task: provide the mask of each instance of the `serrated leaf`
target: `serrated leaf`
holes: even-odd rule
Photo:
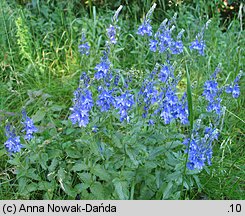
[[[82,161],[77,161],[73,167],[72,166],[72,171],[78,172],[84,170],[88,170],[89,167]]]
[[[171,173],[166,176],[166,180],[169,181],[176,181],[180,178],[182,178],[182,174],[184,174],[180,171],[176,171],[172,173]]]
[[[95,182],[90,188],[90,189],[92,193],[95,197],[95,199],[99,199],[101,200],[105,199],[105,193],[104,188],[102,184],[98,182]]]
[[[46,170],[47,168],[47,162],[49,159],[48,154],[46,153],[41,153],[39,162],[43,169]]]
[[[91,174],[87,172],[82,172],[84,173],[78,173],[78,175],[82,181],[86,183],[90,183],[92,179],[92,175]]]
[[[164,188],[162,199],[165,200],[165,199],[169,199],[172,191],[171,188],[172,190],[173,185],[172,181],[168,183],[166,188]]]
[[[71,197],[75,198],[77,194],[76,190],[75,189],[71,187],[71,185],[64,182],[63,185],[62,189]]]
[[[42,109],[40,109],[34,114],[36,115],[32,116],[32,119],[34,123],[36,123],[43,120],[46,114],[46,111]]]
[[[75,186],[74,188],[77,194],[81,193],[84,188],[82,183],[80,183],[76,185]]]
[[[26,176],[34,180],[40,181],[39,180],[41,179],[40,175],[36,174],[36,169],[32,168],[31,168],[27,170]]]
[[[78,150],[71,146],[72,147],[68,148],[65,150],[68,157],[77,159],[82,158],[82,156],[80,152]]]
[[[26,186],[26,190],[29,194],[30,193],[37,190],[38,188],[38,184],[36,183],[31,183]]]
[[[183,146],[182,142],[178,140],[174,140],[176,141],[168,142],[166,144],[166,149],[170,149],[168,150],[173,149],[179,146]]]
[[[56,168],[58,166],[59,162],[57,158],[54,158],[51,163],[49,167],[48,168],[50,172],[53,172]]]
[[[74,128],[67,128],[65,132],[66,132],[66,135],[69,135],[76,131],[76,129]]]
[[[93,169],[93,171],[92,171],[94,175],[98,176],[101,180],[110,181],[111,177],[110,178],[110,174],[108,174],[108,171],[103,168],[99,165],[96,165]]]
[[[119,135],[112,135],[112,143],[119,148],[122,148],[123,147],[121,142],[118,136]]]
[[[128,199],[128,197],[126,193],[127,190],[125,182],[119,181],[121,180],[117,178],[112,181],[114,185],[116,194],[117,194],[120,200],[124,200]]]
[[[126,148],[126,152],[129,157],[135,166],[138,166],[139,164],[139,163],[135,158],[135,156],[131,150],[127,149]]]
[[[164,153],[165,151],[166,153],[166,147],[164,146],[159,146],[154,148],[150,151],[149,155],[149,159],[155,159],[155,157],[159,155]]]
[[[51,189],[52,187],[52,183],[47,181],[42,181],[38,183],[38,189],[41,190],[47,191]]]

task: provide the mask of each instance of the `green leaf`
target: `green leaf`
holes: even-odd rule
[[[65,192],[71,197],[75,198],[77,194],[76,190],[75,189],[74,187],[73,189],[70,183],[69,184],[64,182],[63,184],[63,188],[61,185],[61,187],[64,191]]]
[[[91,173],[85,172],[81,173],[78,173],[78,175],[83,182],[91,184],[90,183],[92,179],[92,177]]]
[[[167,186],[164,190],[162,199],[164,200],[165,199],[169,199],[172,191],[171,188],[172,190],[173,184],[171,180],[167,185]]]
[[[189,116],[190,128],[192,132],[193,126],[193,119],[194,121],[193,117],[194,119],[193,114],[193,110],[192,95],[191,84],[190,77],[187,66],[186,68],[187,82],[187,94],[188,106]]]
[[[139,162],[135,159],[135,155],[133,153],[130,149],[126,149],[126,152],[129,157],[135,166],[138,166],[139,164]]]
[[[92,194],[94,195],[95,199],[99,199],[101,200],[105,199],[105,193],[104,188],[102,184],[98,182],[95,182],[95,183],[91,185],[90,189]]]
[[[20,194],[23,194],[25,191],[27,183],[27,178],[23,177],[21,177],[20,179],[19,177],[18,184],[18,190]]]
[[[41,179],[40,175],[36,174],[36,169],[32,168],[29,168],[27,171],[27,172],[26,176],[34,180],[40,181],[39,180]]]
[[[47,168],[47,163],[49,158],[47,153],[41,153],[39,162],[43,169],[46,170]]]
[[[105,170],[105,169],[100,166],[102,165],[97,165],[92,169],[92,173],[97,176],[102,180],[106,181],[110,181],[111,177],[107,170]]]
[[[149,153],[149,159],[155,159],[156,157],[157,156],[165,153],[163,152],[166,152],[166,147],[164,146],[160,146],[153,148]]]
[[[74,188],[77,194],[81,193],[84,188],[82,183],[80,183],[76,185],[75,186]]]
[[[0,157],[2,157],[6,152],[6,150],[5,149],[1,149],[0,152]]]
[[[183,146],[182,142],[179,140],[174,140],[176,141],[168,142],[166,144],[166,149],[171,150],[169,149],[173,149],[179,146]]]
[[[38,188],[38,184],[36,183],[31,183],[26,186],[26,190],[29,194],[30,193],[37,190]]]
[[[76,129],[74,128],[67,128],[65,132],[66,132],[66,135],[69,135],[76,131]]]
[[[82,154],[75,148],[71,146],[72,147],[70,147],[65,150],[68,157],[78,159],[82,158]]]
[[[36,123],[43,120],[46,114],[46,111],[43,109],[39,109],[33,117],[32,115],[32,119],[34,123]]]
[[[73,166],[71,170],[77,172],[84,170],[88,170],[90,168],[82,161],[77,161],[74,166]]]
[[[59,105],[54,105],[56,104],[53,105],[49,108],[53,111],[60,111],[65,108],[64,104],[63,106]]]
[[[118,134],[112,135],[112,143],[119,148],[122,148],[123,146],[119,137],[119,132]]]
[[[121,181],[121,180],[117,178],[112,181],[114,185],[116,194],[117,194],[120,200],[124,200],[128,199],[127,193],[126,192],[127,190],[126,185],[127,187],[126,183]]]
[[[38,184],[38,189],[41,190],[47,191],[51,189],[52,189],[52,183],[47,181],[40,181]]]

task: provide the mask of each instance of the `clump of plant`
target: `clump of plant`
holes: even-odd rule
[[[221,70],[220,64],[204,85],[202,94],[195,97],[200,106],[197,110],[193,102],[193,92],[196,86],[191,82],[187,60],[182,71],[176,69],[176,64],[180,62],[188,48],[184,46],[183,38],[184,30],[175,33],[176,14],[171,20],[165,19],[154,33],[151,23],[151,16],[157,4],[153,4],[137,31],[138,37],[144,41],[154,59],[153,68],[147,68],[138,79],[123,68],[114,68],[113,61],[114,51],[120,38],[118,34],[119,28],[117,22],[122,6],[118,8],[112,20],[112,24],[106,29],[107,35],[107,40],[99,62],[94,67],[94,71],[88,71],[81,74],[78,87],[74,92],[73,104],[70,110],[69,118],[61,121],[63,128],[56,136],[50,137],[39,135],[33,139],[32,132],[37,132],[37,128],[28,116],[23,112],[24,123],[26,134],[23,140],[7,127],[5,147],[10,153],[10,163],[14,165],[18,184],[19,196],[30,197],[33,192],[38,196],[45,199],[52,199],[62,195],[68,198],[91,199],[185,199],[185,192],[196,186],[201,188],[198,175],[206,166],[212,164],[212,147],[219,137],[224,119],[225,103],[222,98],[223,93],[231,94],[233,98],[237,98],[240,93],[238,82],[241,77],[241,72],[232,84],[225,86],[218,85],[218,74]],[[196,57],[205,55],[206,42],[204,38],[210,19],[189,46],[190,53]],[[79,51],[85,59],[89,57],[91,47],[83,32]],[[180,82],[186,81],[185,89],[180,88]],[[147,57],[142,53],[143,58]]]

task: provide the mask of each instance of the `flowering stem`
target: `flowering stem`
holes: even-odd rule
[[[186,175],[187,165],[189,154],[190,144],[191,140],[191,136],[193,128],[193,112],[192,95],[191,86],[190,77],[187,66],[186,67],[187,83],[187,95],[188,105],[189,119],[190,125],[189,136],[189,140],[187,148],[187,152],[186,156],[184,169],[183,174],[182,184],[181,189],[181,194],[183,194],[184,179]]]

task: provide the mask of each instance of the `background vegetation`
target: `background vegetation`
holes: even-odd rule
[[[64,126],[62,121],[67,120],[72,102],[73,92],[77,87],[77,82],[82,71],[93,71],[94,67],[99,61],[98,53],[103,47],[106,37],[106,29],[109,25],[115,9],[121,4],[125,5],[119,19],[118,26],[121,26],[119,41],[113,63],[115,67],[123,67],[140,80],[141,73],[145,73],[144,68],[152,65],[151,58],[145,59],[142,55],[143,44],[137,38],[136,31],[143,17],[149,9],[153,1],[148,0],[144,1],[140,0],[129,1],[125,0],[103,1],[81,1],[77,0],[67,1],[61,1],[49,0],[45,1],[31,0],[10,1],[2,0],[0,4],[0,131],[0,199],[7,199],[28,198],[35,199],[40,197],[35,193],[29,197],[23,197],[18,189],[14,166],[8,163],[9,158],[4,146],[5,141],[4,128],[7,122],[19,123],[22,106],[26,106],[29,114],[39,126],[40,133],[45,130],[46,136],[58,136]],[[233,1],[234,8],[222,7],[222,1],[172,1],[156,0],[157,8],[154,14],[152,24],[155,29],[166,18],[171,18],[176,11],[178,15],[176,26],[177,30],[185,29],[184,37],[186,41],[191,41],[200,30],[206,21],[211,18],[211,23],[205,37],[207,48],[205,57],[191,61],[191,81],[200,80],[199,90],[195,94],[201,94],[204,81],[208,78],[218,64],[222,64],[222,71],[219,78],[224,85],[236,77],[240,70],[244,69],[245,57],[244,48],[245,42],[243,21],[244,11],[242,1]],[[245,199],[245,188],[244,105],[244,85],[241,84],[241,97],[228,103],[222,135],[214,146],[213,165],[200,173],[200,185],[186,193],[186,199]],[[92,48],[88,59],[81,57],[78,48],[80,42],[82,28],[86,31],[87,38]],[[53,198],[62,199],[67,198],[57,192]],[[48,138],[43,142],[48,144],[51,142]]]

